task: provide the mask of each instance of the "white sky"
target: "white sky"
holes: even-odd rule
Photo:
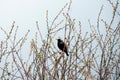
[[[29,28],[31,32],[31,36],[33,36],[33,34],[36,29],[36,21],[38,21],[40,26],[41,31],[44,35],[46,26],[45,22],[46,10],[50,11],[49,12],[49,16],[50,18],[54,18],[67,2],[71,1],[69,0],[0,0],[0,27],[1,27],[8,31],[10,28],[13,21],[17,22],[15,24],[19,26],[19,31],[20,29],[19,35],[23,34],[24,35],[27,31]],[[82,27],[83,25],[85,29],[83,30],[87,30],[88,28],[88,19],[90,19],[93,24],[96,24],[96,20],[99,12],[102,5],[104,5],[103,15],[102,16],[104,19],[109,21],[110,20],[109,17],[110,17],[112,13],[111,11],[111,7],[108,2],[107,0],[72,0],[71,10],[70,11],[72,18],[74,18],[81,21],[82,23]],[[2,34],[0,30],[0,40],[3,33]]]
[[[33,25],[35,25],[35,21],[43,22],[41,21],[45,20],[45,16],[46,10],[48,10],[50,14],[49,15],[54,17],[61,9],[68,1],[69,3],[69,0],[0,0],[0,27],[6,27],[8,28],[14,20],[15,21],[17,22],[15,23],[21,27],[27,28],[30,27],[28,28],[33,28]],[[105,4],[106,2],[107,1],[98,0],[75,0],[71,1],[74,3],[72,3],[71,12],[73,17],[85,22],[89,19],[93,19],[92,20],[96,19],[98,12],[102,4]],[[107,15],[109,14],[107,13],[106,13]],[[104,3],[102,2],[104,1]]]

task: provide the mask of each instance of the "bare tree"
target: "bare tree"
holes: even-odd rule
[[[9,79],[12,80],[20,79],[25,80],[35,80],[39,79],[40,80],[119,80],[120,78],[120,25],[120,20],[117,22],[115,22],[116,18],[114,17],[120,17],[120,13],[118,9],[119,7],[119,0],[117,0],[115,4],[110,0],[108,0],[109,4],[112,6],[112,10],[113,14],[112,14],[110,22],[108,22],[101,18],[101,13],[103,13],[103,11],[104,7],[102,5],[98,15],[96,25],[94,25],[88,20],[89,25],[91,30],[90,32],[86,32],[85,35],[82,35],[82,26],[80,21],[76,21],[76,19],[72,18],[71,18],[70,14],[69,14],[72,1],[71,1],[64,6],[57,15],[53,19],[51,23],[49,22],[48,11],[46,11],[46,19],[47,33],[47,37],[42,37],[45,36],[41,34],[41,27],[39,26],[39,22],[36,22],[36,26],[37,28],[34,39],[31,39],[30,46],[30,48],[26,54],[29,54],[27,61],[23,60],[24,55],[22,54],[25,49],[25,47],[24,46],[27,40],[27,37],[30,32],[30,30],[27,31],[25,35],[18,40],[15,40],[19,37],[17,36],[18,32],[18,26],[16,27],[14,21],[9,32],[6,32],[1,26],[1,31],[4,32],[5,37],[0,43],[0,78],[3,80]],[[67,56],[61,51],[57,48],[55,40],[58,38],[58,35],[61,35],[64,41],[68,46],[68,48],[69,56]],[[101,24],[103,24],[105,32],[103,33],[102,33],[100,28]],[[63,20],[58,18],[63,17]]]

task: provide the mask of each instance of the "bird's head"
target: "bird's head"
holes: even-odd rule
[[[57,39],[59,43],[60,42],[63,41],[61,39]]]

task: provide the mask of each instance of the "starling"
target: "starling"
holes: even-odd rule
[[[67,57],[68,55],[69,57],[67,49],[67,45],[60,39],[56,39],[58,40],[58,44],[57,44],[59,49],[66,53]]]

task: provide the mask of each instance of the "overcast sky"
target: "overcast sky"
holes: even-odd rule
[[[41,22],[45,20],[45,14],[47,9],[49,11],[49,15],[54,17],[63,7],[68,1],[69,3],[69,0],[0,0],[0,27],[3,27],[8,29],[12,23],[13,21],[17,22],[15,23],[21,27],[28,28],[32,29],[34,25],[35,27],[35,22],[37,21]],[[80,20],[82,23],[83,21],[83,25],[88,21],[86,20],[91,19],[91,21],[95,21],[101,6],[103,5],[101,4],[105,5],[105,13],[108,17],[110,14],[110,8],[107,7],[108,2],[106,1],[108,0],[72,0],[71,12],[72,16],[73,17]]]
[[[31,32],[31,37],[36,28],[36,21],[38,21],[40,26],[41,31],[44,35],[44,32],[46,24],[45,25],[46,10],[48,10],[50,19],[51,18],[54,18],[63,7],[64,5],[70,1],[71,0],[0,0],[0,27],[1,27],[8,31],[9,30],[10,30],[11,25],[14,20],[17,27],[18,24],[20,30],[19,35],[24,34],[26,33],[29,28]],[[112,13],[111,11],[111,7],[108,1],[106,0],[72,0],[72,3],[70,13],[72,17],[73,18],[74,18],[81,21],[82,23],[82,27],[83,25],[85,29],[83,30],[87,30],[88,26],[88,19],[90,19],[92,23],[92,24],[96,24],[97,17],[99,12],[102,5],[104,5],[103,13],[102,16],[105,20],[109,21],[110,20],[109,16],[110,17]],[[0,39],[3,36],[0,30]]]

